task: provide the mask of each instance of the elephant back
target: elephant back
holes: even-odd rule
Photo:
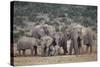
[[[55,31],[55,27],[52,26],[47,24],[42,24],[44,25],[38,25],[33,28],[32,32],[32,36],[36,38],[40,38],[39,39],[44,36],[47,35],[51,36],[51,34],[52,36]]]
[[[17,49],[29,49],[34,46],[37,46],[37,40],[35,38],[27,37],[23,37],[19,39],[17,45]]]

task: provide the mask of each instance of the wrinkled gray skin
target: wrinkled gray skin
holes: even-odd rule
[[[67,45],[68,47],[67,41],[71,39],[71,30],[66,30],[64,33],[63,40],[62,40],[64,52],[64,54],[68,53],[68,50],[69,52]]]
[[[42,56],[49,56],[50,52],[49,49],[53,42],[53,38],[49,36],[45,35],[46,36],[41,37],[40,41],[42,50],[41,53],[42,51]]]
[[[82,49],[82,41],[83,39],[83,44],[86,45],[86,52],[88,52],[89,47],[90,49],[90,53],[92,53],[92,49],[93,39],[93,35],[91,30],[87,28],[87,32],[86,30],[84,37],[81,30],[82,29],[73,28],[70,32],[71,37],[70,35],[71,43],[69,50],[69,55],[73,54],[72,53],[72,49],[74,49],[74,54],[76,55],[80,54],[80,50]]]
[[[50,56],[54,56],[56,51],[54,46],[52,44],[49,49],[50,53],[49,51],[50,55],[49,53]]]
[[[60,47],[62,47],[64,51],[64,54],[68,53],[67,52],[66,44],[64,34],[61,32],[55,32],[53,36],[52,36],[54,39],[53,45],[54,45],[56,52],[55,51],[56,54],[54,55],[58,55],[59,54],[58,51]],[[58,49],[58,47],[59,47],[59,48]]]
[[[50,36],[54,36],[53,35],[55,32],[55,28],[52,26],[46,24],[44,25],[38,25],[32,29],[32,36],[39,39],[44,36],[46,35]]]
[[[51,25],[41,25],[42,26],[37,26],[33,28],[32,32],[32,36],[39,39],[42,37],[44,37],[46,35],[52,37],[54,41],[53,42],[55,41],[56,42],[52,44],[53,46],[58,45],[59,45],[60,47],[62,38],[61,34],[55,31],[55,30],[56,29],[51,26],[50,28],[52,29],[49,29],[49,26]],[[56,54],[57,54],[57,53],[56,52]]]
[[[78,29],[74,28],[72,30],[68,31],[67,30],[65,34],[66,40],[65,38],[66,41],[70,39],[71,39],[71,42],[69,50],[68,51],[70,52],[68,52],[70,56],[72,53],[73,48],[74,50],[74,54],[77,55],[80,53],[81,41],[80,33],[81,33]],[[67,46],[67,43],[66,44]]]
[[[92,49],[93,41],[93,35],[91,31],[92,30],[87,29],[86,33],[83,38],[84,45],[86,45],[86,51],[87,53],[90,46],[90,53],[92,53]]]
[[[72,49],[74,49],[75,54],[78,55],[79,54],[78,45],[77,38],[78,40],[78,35],[77,31],[73,30],[71,32],[71,40],[72,40],[69,51],[70,56],[72,53]]]
[[[33,55],[33,51],[35,50],[35,56],[37,53],[37,47],[39,44],[39,40],[33,37],[23,37],[19,39],[17,45],[17,50],[19,51],[19,55],[21,55],[21,49],[23,51],[23,55],[25,55],[25,51],[26,49],[30,49],[31,51],[31,55]]]
[[[63,48],[57,45],[53,46],[52,44],[50,47],[50,56],[55,56],[64,54],[63,53]]]
[[[46,34],[45,33],[45,32],[43,28],[41,27],[34,27],[32,31],[32,37],[38,38],[39,39]]]
[[[62,47],[64,51],[64,55],[66,55],[67,52],[68,54],[67,45],[66,41],[69,40],[71,35],[70,35],[69,31],[67,31],[63,33],[61,32],[55,32],[53,36],[51,36],[54,40],[53,45],[56,51],[55,53],[57,53],[53,55],[55,55],[59,54],[58,51],[60,47]],[[58,47],[59,47],[59,48],[58,49]]]
[[[53,36],[54,39],[56,43],[56,45],[59,45],[60,47],[60,42],[62,39],[62,37],[60,33],[58,32],[56,32]]]

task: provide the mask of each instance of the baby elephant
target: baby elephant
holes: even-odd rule
[[[17,47],[18,52],[19,50],[19,55],[21,55],[21,49],[23,51],[23,55],[25,55],[25,51],[26,49],[30,49],[31,51],[31,55],[33,55],[33,50],[35,50],[35,56],[37,53],[37,47],[39,44],[40,40],[33,37],[24,37],[26,36],[22,37],[18,40]]]
[[[42,56],[49,56],[49,49],[52,44],[53,40],[54,39],[49,36],[45,35],[46,36],[41,37],[40,41],[42,50],[41,49],[42,53]]]
[[[57,45],[53,46],[54,45],[50,46],[50,56],[52,56],[63,55],[64,53],[63,47],[61,47]]]

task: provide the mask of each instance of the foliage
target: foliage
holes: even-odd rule
[[[62,27],[62,31],[64,31],[65,27],[66,29],[68,25],[72,23],[78,23],[86,27],[88,26],[93,28],[93,30],[97,31],[97,6],[91,6],[79,5],[75,5],[59,4],[55,4],[43,3],[39,3],[33,2],[35,3],[29,2],[24,2],[18,1],[14,1],[14,25],[19,27],[19,26],[23,28],[25,27],[26,29],[25,24],[26,23],[31,22],[35,22],[35,25],[42,24],[40,23],[45,23],[55,26],[57,31],[59,31],[58,26],[61,26],[59,25],[63,24]],[[23,35],[25,34],[23,33],[25,32],[21,31],[18,33],[14,33],[14,38],[18,38]],[[64,25],[66,26],[63,26]]]

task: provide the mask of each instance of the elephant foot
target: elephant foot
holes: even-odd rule
[[[38,55],[33,55],[36,56]]]
[[[43,57],[45,57],[44,53],[42,56]]]
[[[68,53],[68,55],[73,55],[70,53]]]
[[[45,56],[40,56],[43,57]]]
[[[89,52],[90,56],[92,53],[93,52]]]
[[[40,56],[43,57],[45,56]]]
[[[62,54],[65,55],[66,55],[66,53]]]
[[[83,52],[86,54],[88,54],[88,51]]]
[[[71,55],[73,54],[69,54],[67,55]]]

